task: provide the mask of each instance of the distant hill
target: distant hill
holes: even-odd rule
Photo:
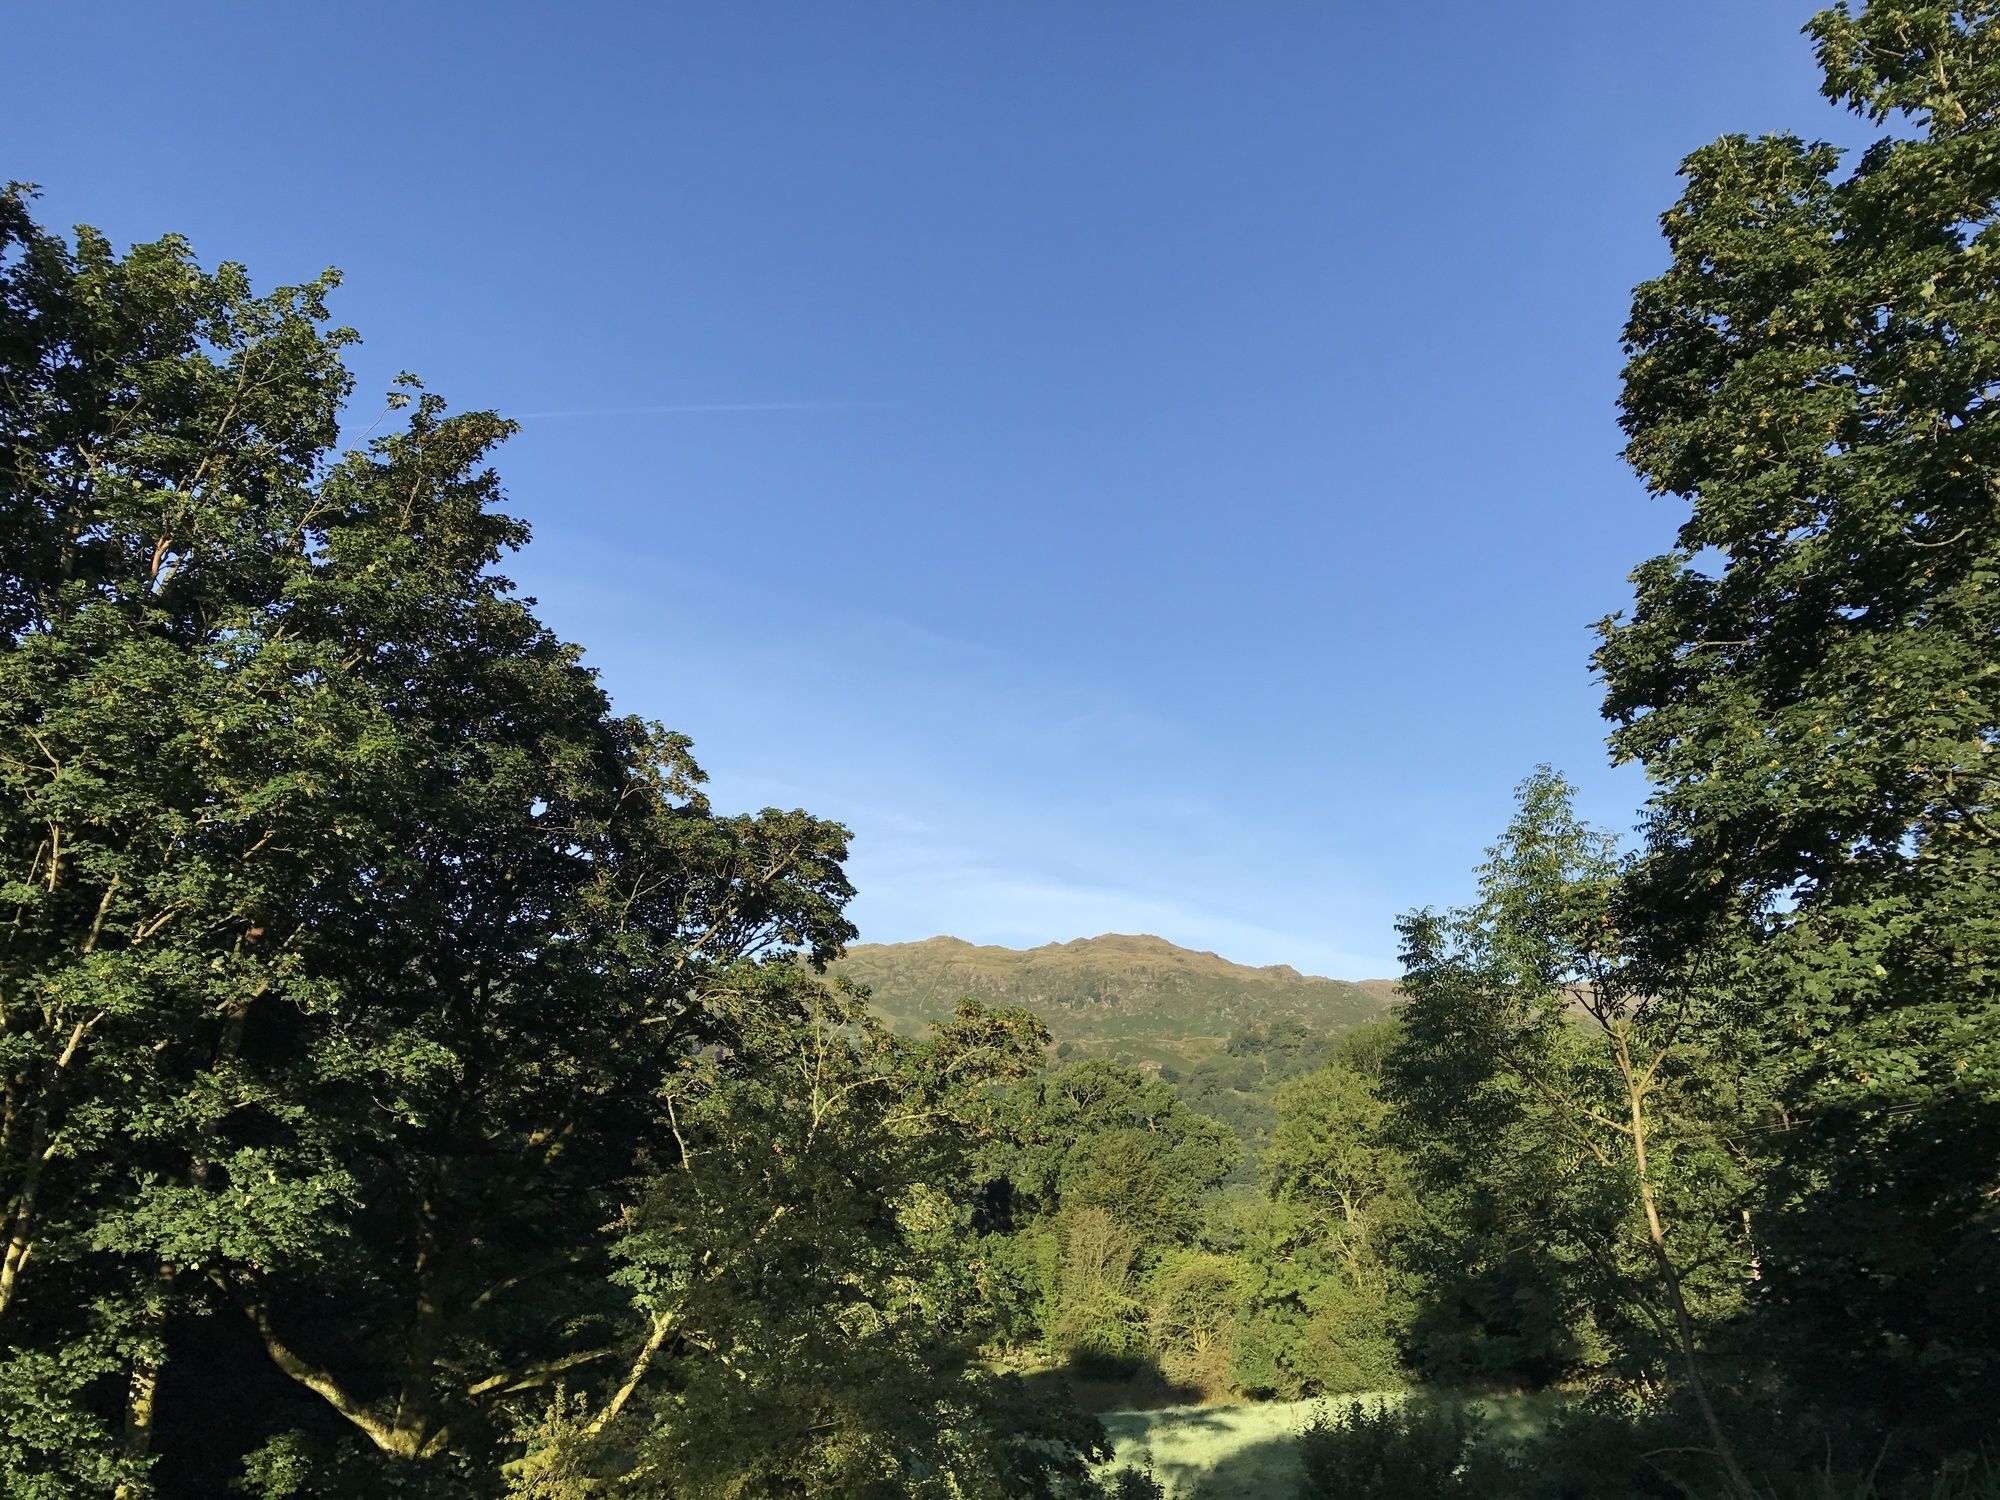
[[[948,1014],[960,998],[1031,1008],[1047,1023],[1062,1056],[1119,1058],[1180,1068],[1219,1051],[1231,1035],[1252,1027],[1290,1021],[1334,1034],[1384,1015],[1398,993],[1394,980],[1341,981],[1304,975],[1289,966],[1249,967],[1232,963],[1213,953],[1184,949],[1155,936],[1106,935],[1022,950],[976,945],[948,936],[913,943],[854,946],[836,970],[870,988],[875,1005],[898,1029],[913,1030]]]

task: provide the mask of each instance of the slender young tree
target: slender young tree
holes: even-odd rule
[[[1718,1408],[1705,1341],[1709,1327],[1735,1309],[1754,1254],[1742,1231],[1743,1174],[1729,1136],[1738,1112],[1725,1027],[1708,977],[1685,959],[1675,972],[1636,965],[1613,921],[1613,903],[1621,868],[1612,840],[1575,818],[1569,786],[1545,768],[1522,784],[1519,812],[1481,870],[1478,904],[1443,916],[1423,911],[1403,919],[1406,1006],[1386,1066],[1387,1091],[1422,1167],[1445,1188],[1495,1178],[1505,1187],[1486,1196],[1502,1209],[1509,1236],[1558,1241],[1582,1301],[1600,1307],[1599,1324],[1623,1336],[1635,1373],[1666,1373],[1685,1389],[1730,1492],[1743,1500],[1758,1496]]]

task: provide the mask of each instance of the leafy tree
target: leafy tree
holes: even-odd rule
[[[1043,1079],[1026,1105],[1025,1144],[1008,1164],[1007,1175],[1017,1193],[1044,1212],[1087,1206],[1102,1209],[1152,1243],[1190,1242],[1201,1226],[1204,1198],[1223,1181],[1241,1154],[1241,1147],[1225,1126],[1186,1107],[1171,1086],[1110,1062],[1084,1062],[1060,1069]]]
[[[952,1191],[979,1140],[999,1121],[994,1091],[1037,1070],[1047,1034],[1027,1014],[966,1008],[923,1041],[895,1036],[873,1017],[858,993],[780,967],[740,974],[712,1002],[724,1012],[726,1041],[670,1075],[655,1098],[674,1146],[626,1213],[613,1249],[645,1329],[618,1353],[619,1374],[594,1409],[571,1417],[568,1455],[589,1446],[613,1492],[639,1495],[1044,1496],[1083,1479],[1082,1454],[1103,1454],[1095,1428],[1030,1400],[1018,1381],[989,1374],[973,1358],[990,1325],[983,1269],[964,1254],[971,1205]]]
[[[1333,1217],[1359,1241],[1366,1231],[1371,1212],[1398,1185],[1400,1165],[1382,1139],[1386,1110],[1373,1078],[1348,1059],[1356,1050],[1343,1046],[1334,1063],[1284,1084],[1278,1095],[1278,1122],[1271,1145],[1260,1163],[1269,1194],[1280,1201],[1309,1203]]]
[[[1730,1131],[1741,1115],[1729,1028],[1707,969],[1682,955],[1678,971],[1631,961],[1611,916],[1619,866],[1611,841],[1574,818],[1568,786],[1545,769],[1522,784],[1519,812],[1481,870],[1479,904],[1443,917],[1422,911],[1403,920],[1407,1003],[1387,1065],[1389,1092],[1424,1172],[1448,1186],[1494,1177],[1508,1190],[1483,1195],[1511,1224],[1510,1239],[1559,1247],[1541,1266],[1573,1275],[1577,1301],[1597,1307],[1599,1325],[1621,1337],[1634,1374],[1669,1357],[1698,1410],[1732,1491],[1749,1500],[1755,1495],[1716,1407],[1703,1350],[1707,1328],[1733,1313],[1753,1257],[1740,1208],[1745,1182]]]
[[[1212,1397],[1224,1395],[1233,1381],[1234,1333],[1247,1268],[1239,1256],[1192,1248],[1169,1251],[1157,1264],[1147,1282],[1147,1342],[1169,1380]]]
[[[1279,1089],[1274,1137],[1260,1164],[1268,1199],[1251,1227],[1236,1365],[1243,1386],[1288,1396],[1379,1389],[1399,1383],[1400,1296],[1384,1252],[1399,1220],[1408,1213],[1408,1183],[1400,1154],[1384,1136],[1385,1108],[1372,1073],[1379,1066],[1382,1044],[1372,1028],[1344,1039],[1328,1066],[1289,1081]]]
[[[1790,136],[1724,137],[1687,158],[1684,195],[1664,219],[1672,265],[1634,294],[1622,407],[1630,461],[1651,489],[1688,503],[1675,549],[1641,566],[1632,618],[1606,621],[1598,655],[1617,755],[1642,762],[1655,787],[1649,840],[1624,925],[1656,956],[1715,946],[1735,954],[1733,989],[1765,1048],[1774,1159],[1761,1210],[1759,1308],[1791,1376],[1833,1401],[1877,1409],[1891,1424],[1990,1431],[2000,1379],[2000,1152],[2000,816],[1994,760],[2000,722],[2000,439],[1993,415],[2000,323],[1993,268],[2000,230],[2000,12],[1990,3],[1878,0],[1822,12],[1811,24],[1828,98],[1887,130],[1843,172],[1840,152]]]
[[[1183,1365],[1197,1342],[1206,1360],[1214,1340],[1184,1328],[1180,1312],[1192,1313],[1163,1270],[1163,1258],[1194,1248],[1209,1226],[1214,1194],[1236,1165],[1242,1148],[1226,1125],[1190,1110],[1170,1084],[1111,1062],[1089,1061],[1058,1068],[1012,1094],[1008,1124],[982,1155],[984,1186],[975,1223],[982,1232],[980,1256],[993,1269],[1001,1310],[998,1331],[1009,1343],[1032,1345],[1086,1373],[1128,1375],[1149,1355]]]
[[[392,779],[397,755],[382,706],[350,672],[341,644],[291,624],[295,585],[318,569],[326,530],[315,510],[317,466],[348,384],[338,355],[349,334],[320,332],[330,278],[257,299],[238,267],[203,275],[177,240],[137,248],[121,262],[99,236],[83,231],[74,251],[32,224],[22,189],[0,199],[0,705],[0,845],[10,932],[0,970],[0,1336],[14,1352],[1,1382],[14,1402],[67,1409],[73,1466],[87,1447],[134,1484],[147,1459],[166,1312],[188,1280],[180,1262],[191,1236],[265,1266],[310,1264],[329,1243],[321,1213],[353,1191],[304,1096],[288,1098],[290,1066],[246,1050],[252,1011],[322,1014],[330,1002],[313,918],[387,845],[367,787]],[[97,1405],[109,1383],[126,1387],[117,1417]],[[100,1362],[92,1380],[73,1379],[81,1357]]]
[[[667,1173],[783,1211],[796,1280],[695,1277],[690,1299],[723,1298],[821,1360],[741,1389],[774,1401],[839,1390],[842,1441],[878,1456],[922,1409],[956,1469],[997,1493],[1031,1493],[1095,1441],[1057,1416],[1008,1436],[1020,1396],[967,1373],[961,1351],[984,1317],[978,1270],[950,1245],[966,1211],[949,1171],[983,1126],[964,1110],[1038,1042],[1017,1018],[963,1017],[933,1042],[890,1045],[848,999],[827,999],[803,977],[848,941],[845,830],[802,813],[717,814],[684,738],[612,713],[592,675],[495,570],[527,531],[500,511],[490,452],[512,429],[490,413],[453,414],[405,377],[389,400],[391,428],[354,451],[337,451],[349,332],[325,326],[333,276],[259,297],[240,266],[205,272],[175,238],[119,254],[88,229],[72,245],[36,226],[17,188],[0,197],[0,894],[0,1446],[11,1494],[216,1493],[239,1476],[261,1494],[495,1493],[509,1457],[561,1484],[570,1426],[612,1410],[655,1478],[709,1455],[675,1449],[664,1391],[690,1403],[727,1386],[731,1345],[659,1334],[668,1263],[725,1264],[739,1221],[682,1216]],[[840,1065],[850,1112],[799,1138],[790,1076],[809,1057]],[[795,1180],[753,1176],[759,1149],[832,1153]],[[684,1097],[722,1181],[707,1179],[670,1101]],[[846,1322],[865,1301],[885,1319],[869,1338]],[[850,1221],[805,1212],[842,1202]]]
[[[1098,1203],[1081,1202],[1066,1208],[1055,1228],[1061,1255],[1053,1287],[1046,1330],[1049,1346],[1082,1372],[1093,1374],[1129,1374],[1133,1359],[1143,1348],[1145,1306],[1139,1294],[1139,1262],[1145,1239],[1139,1231]]]

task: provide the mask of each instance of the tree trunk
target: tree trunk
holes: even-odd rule
[[[160,1367],[159,1361],[142,1357],[134,1362],[126,1398],[123,1438],[125,1448],[134,1458],[143,1459],[149,1455],[153,1436],[154,1413]],[[114,1500],[133,1500],[143,1492],[122,1481],[114,1491]]]
[[[126,1393],[122,1440],[128,1454],[141,1462],[150,1455],[154,1432],[155,1407],[160,1373],[165,1361],[164,1332],[167,1296],[177,1273],[171,1264],[161,1264],[158,1273],[160,1302],[148,1310],[149,1337],[134,1356]],[[114,1491],[114,1500],[134,1500],[144,1491],[122,1481]]]
[[[4,1318],[17,1293],[19,1279],[34,1244],[34,1212],[40,1177],[46,1155],[48,1109],[46,1102],[38,1112],[20,1187],[5,1219],[6,1239],[4,1254],[0,1254],[0,1320]]]
[[[440,1162],[431,1175],[431,1191],[418,1206],[416,1217],[416,1256],[413,1268],[416,1291],[414,1317],[405,1344],[403,1387],[397,1399],[393,1423],[413,1454],[422,1452],[434,1422],[436,1362],[443,1346],[444,1306],[439,1263],[444,1249],[433,1198],[442,1189],[443,1168]]]
[[[1629,1118],[1637,1181],[1651,1249],[1669,1297],[1679,1351],[1690,1390],[1707,1430],[1730,1491],[1737,1500],[1759,1500],[1758,1492],[1745,1473],[1715,1409],[1701,1367],[1695,1328],[1684,1297],[1680,1275],[1670,1252],[1648,1168],[1647,1125],[1644,1103],[1646,1084],[1635,1077],[1628,1052],[1620,1042],[1617,1060],[1628,1094]]]

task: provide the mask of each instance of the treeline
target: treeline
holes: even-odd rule
[[[1504,1443],[1451,1404],[1347,1413],[1313,1436],[1308,1492],[1339,1496],[1939,1493],[1991,1463],[2000,1419],[2000,531],[2000,277],[2000,9],[1877,0],[1811,22],[1827,98],[1888,129],[1855,159],[1791,136],[1723,138],[1687,159],[1683,197],[1663,218],[1671,264],[1634,294],[1620,407],[1630,464],[1649,488],[1685,507],[1673,549],[1636,569],[1634,611],[1603,622],[1596,657],[1615,758],[1642,766],[1653,790],[1633,848],[1580,822],[1559,776],[1534,773],[1464,910],[1413,912],[1402,924],[1405,1002],[1378,1049],[1285,1087],[1254,1204],[1235,1218],[1133,1220],[1129,1277],[1096,1302],[1058,1280],[1042,1332],[1074,1347],[1140,1349],[1166,1364],[1197,1347],[1240,1390],[1336,1390],[1394,1370],[1440,1385],[1563,1386],[1579,1403],[1546,1441]],[[1059,1210],[1052,1234],[1099,1243],[1088,1207]]]
[[[1132,1400],[1285,1397],[1384,1388],[1403,1379],[1396,1292],[1380,1246],[1409,1209],[1409,1186],[1397,1151],[1378,1130],[1383,1110],[1375,1088],[1386,1032],[1379,1025],[1349,1034],[1325,1064],[1280,1086],[1271,1142],[1255,1160],[1256,1186],[1230,1186],[1246,1153],[1232,1131],[1190,1107],[1167,1082],[1106,1062],[1072,1063],[1013,1093],[1020,1120],[1003,1144],[984,1153],[978,1253],[1008,1286],[1013,1314],[1000,1333],[1027,1362],[1115,1385]]]
[[[1381,1084],[1424,1203],[1412,1348],[1422,1358],[1580,1383],[1596,1397],[1550,1441],[1510,1450],[1443,1409],[1351,1414],[1314,1438],[1314,1495],[1942,1494],[1991,1459],[2000,1411],[2000,721],[2000,279],[2000,10],[1914,0],[1823,11],[1810,25],[1828,99],[1887,129],[1854,159],[1792,136],[1725,137],[1687,158],[1683,197],[1663,218],[1671,262],[1633,298],[1620,409],[1633,470],[1685,514],[1673,549],[1636,569],[1633,613],[1603,622],[1596,657],[1615,758],[1643,766],[1652,791],[1641,839],[1627,852],[1578,821],[1559,777],[1534,775],[1468,909],[1403,922],[1406,1004]]]

